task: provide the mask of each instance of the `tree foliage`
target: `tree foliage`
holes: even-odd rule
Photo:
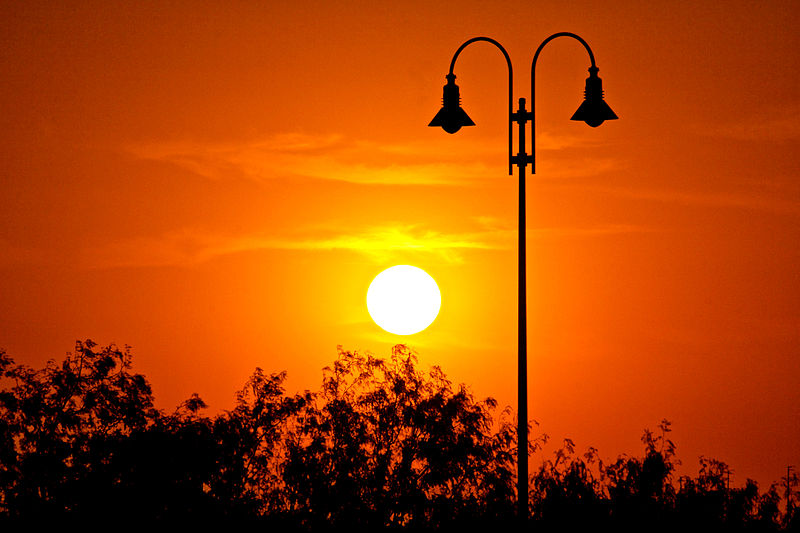
[[[304,522],[366,527],[391,526],[419,526],[451,522],[474,515],[483,517],[499,510],[498,504],[512,500],[514,481],[514,450],[516,438],[512,424],[503,421],[497,431],[492,431],[494,400],[477,401],[464,386],[455,388],[437,366],[426,375],[416,369],[416,356],[404,346],[396,346],[388,360],[340,350],[338,361],[325,370],[321,392],[303,403],[298,415],[298,422],[286,436],[285,445],[284,481],[291,489],[283,503],[285,509],[302,517]]]
[[[419,371],[415,352],[402,345],[395,346],[387,359],[339,349],[337,360],[324,369],[320,390],[289,395],[284,388],[286,374],[255,371],[236,396],[235,408],[211,418],[203,414],[205,402],[194,394],[169,414],[154,408],[152,391],[144,376],[132,372],[130,348],[99,347],[90,340],[78,343],[62,362],[49,361],[41,371],[17,364],[0,350],[0,518],[13,521],[40,518],[101,519],[133,515],[144,519],[255,520],[280,530],[381,529],[425,530],[483,525],[500,528],[513,522],[516,496],[516,423],[509,408],[498,413],[494,399],[477,400],[464,385],[454,386],[439,367]],[[606,464],[593,447],[581,454],[569,438],[530,478],[531,525],[542,531],[606,526],[620,530],[662,530],[690,526],[721,530],[773,531],[800,529],[796,511],[797,476],[786,476],[783,499],[776,484],[761,493],[752,479],[739,489],[729,487],[730,468],[722,461],[701,457],[697,476],[676,476],[677,458],[666,419],[655,432],[644,430],[642,457],[621,456]],[[531,438],[530,453],[539,453],[547,435]]]

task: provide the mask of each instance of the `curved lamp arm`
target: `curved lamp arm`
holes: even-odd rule
[[[503,46],[497,41],[488,37],[476,37],[468,40],[461,45],[455,53],[450,63],[449,74],[454,76],[454,69],[456,61],[461,52],[470,44],[477,41],[483,41],[488,42],[496,46],[503,54],[506,60],[508,68],[508,140],[509,162],[509,175],[513,175],[513,166],[511,161],[512,155],[512,120],[513,106],[512,102],[513,98],[512,94],[513,86],[513,70],[511,60],[509,55]]]
[[[540,44],[535,53],[532,61],[531,72],[531,114],[532,118],[531,151],[531,171],[533,175],[536,172],[535,159],[535,70],[538,58],[544,46],[556,38],[561,37],[572,37],[581,43],[588,53],[590,59],[591,65],[590,69],[597,69],[593,52],[587,42],[579,36],[570,32],[558,32],[548,37]]]

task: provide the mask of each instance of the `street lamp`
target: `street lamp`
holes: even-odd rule
[[[513,71],[510,57],[502,45],[495,40],[487,37],[476,37],[468,40],[459,47],[452,58],[446,84],[443,91],[443,106],[428,126],[441,127],[447,132],[453,134],[463,127],[476,125],[461,107],[459,89],[455,82],[454,66],[459,55],[466,46],[477,41],[484,41],[493,44],[504,54],[508,67],[508,127],[509,175],[513,175],[513,166],[517,165],[519,172],[519,191],[518,322],[518,516],[521,524],[526,523],[528,506],[528,473],[527,450],[528,446],[527,383],[526,255],[525,170],[527,165],[531,164],[531,174],[535,174],[535,69],[540,52],[547,43],[558,37],[570,37],[577,40],[585,47],[590,59],[589,75],[585,84],[584,99],[570,120],[582,121],[592,127],[597,127],[605,121],[619,118],[603,99],[602,81],[598,76],[594,56],[588,44],[578,35],[568,32],[559,32],[548,37],[538,47],[534,55],[531,68],[531,111],[525,110],[525,99],[520,97],[518,110],[513,112]],[[531,154],[526,153],[525,124],[531,121]],[[518,154],[513,154],[512,147],[514,122],[518,123]]]

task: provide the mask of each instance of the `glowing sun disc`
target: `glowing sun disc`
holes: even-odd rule
[[[377,325],[388,332],[400,335],[410,335],[426,329],[436,318],[441,306],[441,295],[435,280],[422,269],[408,265],[397,265],[384,270],[373,279],[367,292],[367,307],[370,315]]]

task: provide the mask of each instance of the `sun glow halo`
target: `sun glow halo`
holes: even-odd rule
[[[373,279],[367,292],[367,308],[372,319],[384,330],[399,335],[410,335],[426,329],[436,318],[441,306],[441,296],[438,286],[432,277],[420,268],[408,265],[397,265],[384,270]]]

